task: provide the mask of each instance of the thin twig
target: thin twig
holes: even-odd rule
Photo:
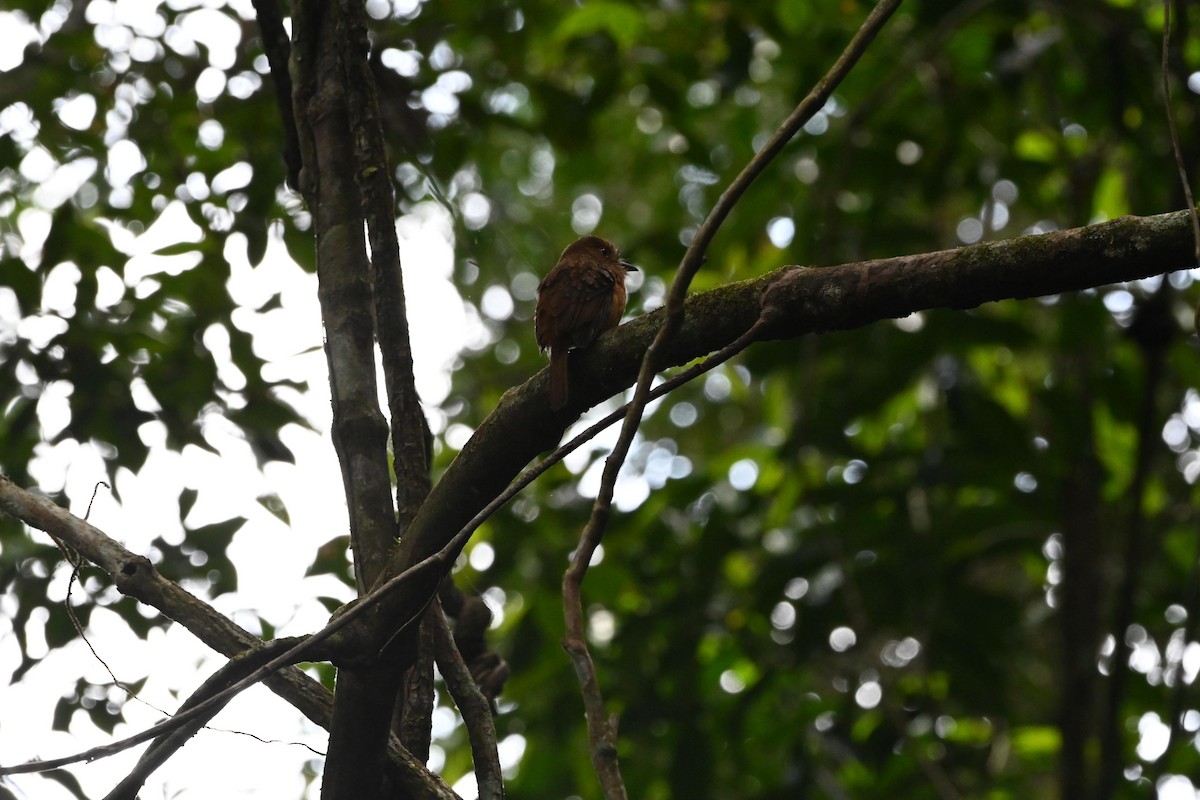
[[[903,0],[880,0],[836,62],[788,117],[771,138],[724,191],[697,231],[682,260],[667,301],[668,317],[681,313],[682,304],[692,279],[705,260],[708,248],[718,229],[749,186],[810,119],[825,106],[837,86],[842,82],[890,17]]]
[[[93,656],[109,675],[113,685],[125,692],[128,696],[160,714],[169,715],[166,711],[143,699],[132,689],[118,678],[110,666],[100,655],[88,637],[71,601],[73,586],[77,583],[84,560],[79,553],[53,534],[48,535],[62,551],[72,570],[69,577],[64,606],[72,625]],[[85,522],[89,520],[94,502],[101,486],[111,490],[111,486],[106,481],[99,481],[93,486],[93,491],[83,518]]]
[[[189,709],[180,712],[166,720],[129,737],[68,756],[53,759],[28,761],[22,764],[10,766],[0,766],[0,775],[41,772],[84,761],[89,762],[118,753],[149,740],[172,734],[198,719],[206,719],[225,705],[233,695],[265,676],[257,676],[261,672],[296,650],[303,648],[307,641],[305,640],[251,675],[255,680],[243,679]],[[279,644],[290,640],[276,640],[265,645],[276,649]]]
[[[627,797],[617,761],[615,720],[605,715],[592,660],[587,650],[582,615],[581,586],[593,554],[602,538],[608,520],[616,478],[626,458],[649,397],[651,381],[658,370],[659,356],[682,323],[684,303],[691,280],[705,261],[708,248],[723,221],[755,179],[799,131],[825,104],[902,0],[880,0],[836,62],[722,194],[697,231],[681,261],[667,299],[665,320],[643,358],[634,394],[616,444],[605,465],[601,485],[588,522],[563,579],[564,613],[566,620],[565,648],[572,656],[583,694],[593,764],[607,799]]]
[[[68,756],[55,759],[37,760],[11,766],[0,766],[0,775],[46,771],[81,761],[91,761],[111,755],[176,730],[207,713],[212,709],[226,704],[232,696],[255,684],[282,668],[303,661],[319,644],[375,606],[383,596],[432,567],[443,566],[452,548],[448,546],[414,565],[347,608],[345,612],[334,617],[323,629],[306,637],[299,638],[298,642],[252,673],[190,709],[183,710],[171,718],[124,739]],[[423,606],[398,628],[402,630],[419,618],[424,610]]]
[[[157,609],[182,625],[213,649],[232,658],[263,644],[205,604],[161,576],[146,559],[125,549],[108,535],[40,495],[24,490],[0,473],[0,512],[34,528],[70,541],[81,554],[107,572],[123,594]],[[269,687],[317,725],[329,729],[333,698],[322,685],[293,666],[265,678]],[[447,785],[403,749],[396,738],[392,736],[386,768],[395,783],[416,797],[458,798]],[[82,755],[44,766],[38,761],[11,767],[0,766],[0,775],[46,771],[75,762],[96,759],[110,754],[99,748]],[[177,718],[116,749],[114,753],[159,735],[187,721]],[[337,619],[336,629],[344,626],[346,613],[355,619],[375,605],[381,596],[375,594],[358,612],[355,604]],[[412,568],[418,572],[436,563],[447,570],[448,552],[439,559],[432,556]],[[311,660],[294,655],[289,657],[292,662]],[[231,694],[242,687],[230,689]]]
[[[603,699],[596,680],[595,668],[584,639],[581,593],[582,579],[591,558],[580,560],[581,544],[563,581],[564,609],[566,628],[563,645],[571,658],[581,684],[593,763],[609,798],[625,797],[625,792],[617,764],[616,737],[616,718],[605,718]],[[654,399],[707,372],[738,354],[757,338],[771,315],[767,311],[736,340],[699,363],[649,392],[648,399]],[[532,480],[581,444],[628,412],[633,404],[626,404],[592,426],[521,476],[513,485]]]
[[[93,492],[89,500],[88,506],[86,510],[83,518],[85,521],[89,519],[94,502],[101,486],[111,491],[111,486],[105,481],[97,481],[93,488]]]
[[[230,697],[226,701],[209,707],[205,712],[189,722],[160,737],[144,752],[131,772],[106,796],[104,800],[134,800],[148,777],[190,739],[209,720],[223,709]],[[186,709],[199,705],[220,686],[234,680],[236,675],[243,674],[265,659],[269,658],[272,652],[287,649],[287,640],[279,639],[266,644],[260,649],[232,659],[210,676],[188,699],[181,708]]]
[[[465,542],[476,529],[509,501],[538,477],[602,431],[626,416],[632,404],[626,403],[597,421],[524,472],[471,519],[455,536],[455,541]],[[653,401],[721,365],[742,351],[757,337],[760,327],[757,322],[737,339],[699,362],[652,389],[649,394],[649,400]]]

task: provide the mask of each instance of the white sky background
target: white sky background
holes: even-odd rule
[[[249,448],[221,418],[207,420],[203,433],[221,456],[191,446],[177,454],[153,443],[163,438],[153,423],[140,430],[153,449],[145,467],[137,476],[123,469],[116,479],[123,503],[101,488],[89,520],[134,552],[144,553],[157,535],[176,542],[186,535],[178,523],[178,494],[186,486],[200,492],[187,524],[200,525],[242,515],[248,522],[235,536],[229,554],[238,571],[238,591],[216,598],[214,606],[257,634],[257,615],[276,626],[278,635],[299,635],[319,629],[329,617],[316,595],[349,600],[353,591],[330,576],[304,577],[318,546],[348,529],[341,477],[328,434],[331,414],[315,277],[300,270],[276,240],[259,267],[249,265],[243,242],[226,250],[234,274],[228,287],[235,301],[245,305],[230,322],[254,335],[255,352],[269,361],[269,375],[307,381],[311,389],[295,401],[315,430],[291,425],[282,436],[296,456],[296,464],[272,463],[260,473]],[[269,744],[238,733],[204,730],[152,776],[141,796],[192,798],[298,798],[303,790],[302,765],[316,756],[297,741],[323,752],[327,735],[263,687],[256,687],[235,699],[209,727],[253,734]],[[449,366],[470,335],[480,336],[479,321],[470,317],[451,281],[453,258],[449,215],[435,204],[424,204],[398,222],[407,297],[421,299],[408,305],[418,387],[426,404],[435,408],[449,390]],[[70,754],[115,738],[93,726],[83,710],[75,713],[68,733],[51,730],[55,703],[81,676],[96,686],[108,686],[112,678],[81,641],[50,653],[17,684],[0,686],[0,764]],[[224,662],[179,625],[138,640],[112,611],[95,608],[88,629],[88,638],[119,679],[130,683],[151,675],[139,697],[168,712]],[[106,476],[101,459],[90,446],[69,442],[43,449],[32,469],[40,487],[50,492],[66,488],[73,513],[83,516],[95,483]],[[174,201],[139,239],[126,235],[119,245],[131,258],[110,291],[131,291],[172,262],[146,255],[175,239],[195,241],[201,232]],[[91,796],[101,796],[128,772],[144,745],[121,755],[70,768]],[[22,43],[34,35],[13,15],[0,11],[0,70],[17,66]],[[136,27],[136,20],[158,19],[155,2],[97,0],[88,11]],[[0,597],[0,675],[10,675],[19,663],[19,646],[11,628],[11,601]],[[231,45],[223,13],[193,14],[191,36],[219,49]],[[56,784],[37,776],[13,776],[3,784],[21,796],[50,800],[72,796]],[[163,718],[161,712],[130,700],[114,737],[126,736]],[[89,175],[58,174],[35,158],[24,169],[46,168],[48,185],[58,181],[62,197],[38,197],[50,209],[67,199]],[[61,429],[67,398],[49,391],[39,406],[39,421],[49,430]],[[68,268],[44,298],[47,309],[72,305],[74,276]],[[48,212],[29,212],[16,222],[26,239],[38,243],[48,228]],[[277,493],[293,520],[290,528],[262,507],[256,498]],[[50,602],[63,602],[69,571],[57,569]],[[37,620],[28,631],[34,656],[48,652]],[[250,309],[281,289],[281,307],[264,314]],[[506,762],[519,759],[520,742],[506,743]],[[219,354],[220,330],[204,343]],[[72,600],[90,602],[76,584]],[[0,317],[13,312],[0,297]],[[443,734],[454,721],[441,719]]]
[[[346,531],[347,521],[341,477],[328,435],[331,411],[314,276],[305,273],[276,244],[256,269],[235,255],[231,294],[243,302],[283,288],[281,307],[265,314],[242,309],[232,322],[254,334],[256,352],[271,360],[271,370],[308,382],[311,388],[298,402],[315,431],[292,425],[282,437],[296,455],[296,465],[273,462],[260,474],[247,444],[218,419],[205,426],[205,435],[221,456],[192,446],[177,454],[155,446],[145,468],[137,476],[123,469],[116,480],[123,502],[101,488],[89,520],[134,552],[144,553],[157,535],[176,542],[185,535],[178,525],[178,492],[185,486],[200,492],[187,522],[196,526],[240,515],[248,522],[235,536],[229,553],[238,570],[238,590],[215,599],[215,607],[256,632],[256,614],[278,627],[278,635],[299,635],[319,629],[327,619],[326,609],[312,598],[323,595],[349,601],[353,591],[330,576],[303,577],[319,545]],[[405,271],[406,293],[423,301],[409,306],[419,388],[426,399],[441,401],[448,387],[448,369],[468,330],[461,301],[449,281],[452,263],[447,214],[433,205],[399,221],[402,258],[421,267]],[[264,744],[242,735],[204,731],[153,777],[145,796],[295,798],[301,794],[300,769],[313,753],[293,744]],[[112,680],[80,641],[51,654],[16,685],[0,688],[0,756],[4,763],[66,754],[112,740],[77,711],[69,734],[50,731],[56,696],[70,690],[79,674],[100,687]],[[143,642],[130,634],[113,612],[95,609],[88,638],[120,679],[133,682],[150,672],[151,678],[139,695],[162,710],[172,710],[195,685],[224,662],[178,625]],[[323,752],[326,736],[267,690],[258,688],[238,698],[211,725],[282,742],[302,741]],[[33,471],[40,486],[51,491],[65,485],[74,514],[84,515],[94,484],[106,474],[99,456],[91,447],[70,442],[44,450]],[[130,768],[135,754],[73,768],[89,792],[105,793]],[[5,616],[0,618],[0,674],[9,674],[19,664],[18,645]],[[125,707],[131,724],[117,727],[117,738],[150,725],[162,715],[133,701]],[[42,778],[17,776],[10,781],[33,797],[70,796]],[[257,497],[277,493],[290,513],[291,528],[260,506]],[[59,569],[51,602],[64,600],[68,570]],[[54,428],[57,403],[47,403],[39,417]],[[136,249],[155,249],[152,226]],[[46,651],[33,629],[32,651]],[[76,603],[85,597],[78,584],[72,591]]]

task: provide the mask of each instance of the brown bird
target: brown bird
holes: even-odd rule
[[[555,410],[562,408],[568,400],[568,351],[589,345],[603,333],[618,324],[626,306],[625,273],[637,269],[622,258],[616,245],[596,236],[585,236],[575,241],[565,249],[554,267],[539,284],[535,321],[536,340],[540,348],[550,350],[550,407]]]

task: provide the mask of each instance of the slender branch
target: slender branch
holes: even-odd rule
[[[305,44],[314,54],[308,67],[314,70],[312,94],[297,99],[297,126],[313,140],[312,160],[306,160],[304,168],[316,184],[308,200],[315,221],[318,285],[333,408],[332,440],[338,455],[349,512],[356,578],[360,595],[365,594],[380,571],[397,534],[387,456],[388,427],[379,408],[372,322],[362,311],[371,306],[371,274],[367,256],[361,194],[354,176],[353,142],[342,65],[342,43],[337,35],[341,20],[337,4],[310,0],[297,4],[294,19],[305,21],[300,30],[311,40]]]
[[[460,541],[464,545],[474,531],[503,506],[538,477],[602,431],[626,416],[631,404],[626,403],[603,417],[524,472],[482,509],[462,528],[455,535],[454,541]],[[761,327],[755,325],[737,339],[699,362],[652,389],[648,395],[651,402],[717,367],[742,351],[758,337]]]
[[[824,106],[834,89],[849,72],[883,25],[899,5],[902,0],[882,0],[868,17],[839,59],[724,192],[700,228],[685,254],[668,297],[665,319],[643,360],[634,397],[628,408],[620,438],[606,466],[600,494],[593,509],[593,520],[606,517],[616,476],[627,452],[649,395],[649,387],[653,376],[658,370],[658,356],[682,322],[686,294],[692,278],[704,261],[707,248],[720,225],[752,182],[812,116]],[[579,570],[575,563],[581,564],[583,573],[598,542],[590,547],[580,546],[573,561],[572,570]],[[599,524],[598,535],[602,537],[603,525]],[[596,529],[596,524],[589,522],[589,529]],[[591,538],[585,530],[584,539]]]
[[[680,265],[667,302],[668,316],[681,313],[681,304],[692,279],[704,262],[708,247],[720,226],[751,184],[811,118],[825,106],[835,89],[849,73],[886,22],[900,5],[903,0],[880,0],[835,63],[794,110],[768,141],[724,191],[697,231]]]
[[[646,400],[645,392],[658,368],[659,355],[682,322],[685,298],[692,279],[706,259],[707,249],[719,228],[750,185],[801,129],[828,101],[836,87],[841,83],[903,0],[880,0],[836,62],[794,110],[769,140],[724,191],[697,231],[682,260],[667,298],[665,322],[645,355],[633,403],[613,455],[629,448]],[[614,483],[620,462],[606,476]],[[623,463],[624,453],[616,460]]]
[[[585,546],[581,543],[563,580],[563,599],[566,630],[563,645],[572,661],[581,685],[593,764],[604,788],[606,797],[617,798],[626,796],[617,763],[617,725],[615,716],[606,718],[603,700],[596,677],[595,667],[587,647],[584,628],[581,593],[582,583],[594,545],[586,558],[580,556]],[[656,398],[701,375],[738,354],[756,339],[772,312],[766,311],[743,335],[713,355],[650,392],[648,398]],[[604,418],[525,473],[515,484],[529,481],[628,411],[632,404],[627,404]]]
[[[88,762],[115,754],[147,741],[176,732],[198,720],[202,723],[222,708],[234,695],[265,678],[270,674],[301,659],[314,636],[304,639],[246,677],[241,679],[200,703],[178,713],[166,720],[123,739],[67,756],[54,759],[35,760],[12,766],[0,766],[0,776],[4,775],[47,771],[78,762]],[[295,640],[281,640],[289,643]]]
[[[502,800],[505,794],[497,747],[497,737],[490,703],[477,686],[453,639],[445,617],[439,604],[435,603],[431,608],[428,620],[433,632],[437,664],[449,691],[461,713],[468,732],[480,800]]]
[[[171,718],[124,739],[77,754],[56,759],[33,761],[18,765],[0,766],[0,775],[45,771],[81,761],[91,761],[123,750],[149,740],[172,732],[228,702],[233,696],[285,667],[310,658],[318,651],[317,646],[332,636],[336,632],[372,609],[384,595],[409,581],[423,577],[422,573],[435,568],[439,572],[448,569],[450,545],[386,583],[370,595],[347,607],[343,613],[335,615],[323,629],[308,636],[285,640],[292,646],[248,675],[191,708],[181,711]],[[10,513],[14,510],[13,499],[22,499],[19,494],[24,493],[37,504],[53,505],[47,501],[20,490],[12,493],[14,486],[4,476],[0,476],[0,510]],[[402,630],[421,616],[424,607],[401,625]],[[28,522],[23,515],[12,514]],[[255,649],[265,646],[259,641]],[[271,643],[272,653],[278,645]]]
[[[357,164],[356,177],[362,194],[370,247],[373,282],[373,311],[391,420],[393,459],[396,475],[396,507],[401,536],[430,490],[429,461],[429,432],[416,391],[395,215],[395,197],[384,138],[375,79],[366,56],[369,49],[363,2],[340,0],[348,40],[342,55]],[[378,577],[370,574],[368,585]]]
[[[607,459],[593,510],[563,579],[564,609],[566,620],[565,648],[570,653],[581,684],[591,745],[592,760],[607,798],[624,798],[626,793],[617,762],[615,718],[606,718],[594,668],[583,632],[581,586],[591,559],[602,538],[607,525],[616,478],[626,458],[647,403],[652,379],[660,368],[661,355],[683,322],[684,302],[692,279],[704,262],[708,248],[720,226],[749,187],[809,119],[822,108],[902,0],[880,0],[837,61],[721,195],[695,235],[683,257],[667,298],[665,319],[643,359],[634,394],[614,450]]]
[[[128,737],[83,751],[75,754],[54,759],[35,760],[12,766],[0,766],[0,775],[48,771],[67,765],[84,761],[89,762],[118,753],[147,741],[161,737],[165,737],[186,729],[191,733],[227,704],[232,697],[243,689],[262,680],[268,667],[274,666],[273,671],[284,665],[277,663],[297,647],[286,648],[294,639],[274,641],[268,645],[272,650],[285,649],[284,654],[273,659],[266,665],[257,669],[249,676],[229,685],[220,691],[165,720]],[[254,654],[248,651],[244,658],[254,659]]]
[[[0,475],[0,511],[52,536],[105,571],[121,593],[157,610],[186,629],[215,651],[231,658],[260,645],[261,641],[204,602],[161,575],[147,558],[132,553],[95,526],[74,516],[45,497],[20,488],[5,476]],[[328,691],[318,682],[297,669],[287,669],[267,681],[270,688],[316,724],[327,728],[331,704]]]
[[[73,588],[78,581],[84,561],[80,554],[51,532],[49,536],[60,550],[71,569],[63,605],[75,631],[91,653],[94,659],[102,666],[109,676],[113,685],[125,692],[127,696],[164,716],[168,713],[143,698],[125,682],[119,679],[109,664],[100,654],[89,638],[84,626],[76,613],[72,598]],[[111,490],[111,485],[99,480],[93,488],[93,492],[82,520],[87,523],[90,516],[94,501],[101,486]]]
[[[278,0],[252,0],[266,57],[269,65],[284,134],[284,147],[283,154],[287,172],[287,184],[298,191],[300,170],[302,166],[299,141],[292,101],[292,83],[288,68],[290,45],[283,22]]]

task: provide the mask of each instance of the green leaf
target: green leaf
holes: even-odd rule
[[[1100,220],[1113,219],[1130,214],[1130,209],[1125,176],[1122,171],[1110,165],[1103,172],[1096,186],[1093,207],[1093,217]]]
[[[1061,745],[1061,736],[1059,730],[1050,726],[1039,726],[1031,725],[1017,728],[1012,731],[1011,738],[1013,752],[1017,757],[1042,759],[1056,756]]]
[[[559,22],[555,32],[555,38],[560,44],[564,44],[578,37],[604,33],[612,37],[621,50],[626,50],[636,44],[643,34],[645,26],[644,17],[637,9],[626,3],[609,0],[592,0],[573,9]]]
[[[1025,130],[1017,136],[1014,146],[1014,153],[1020,158],[1031,161],[1045,163],[1052,163],[1059,151],[1052,137],[1043,131]]]

